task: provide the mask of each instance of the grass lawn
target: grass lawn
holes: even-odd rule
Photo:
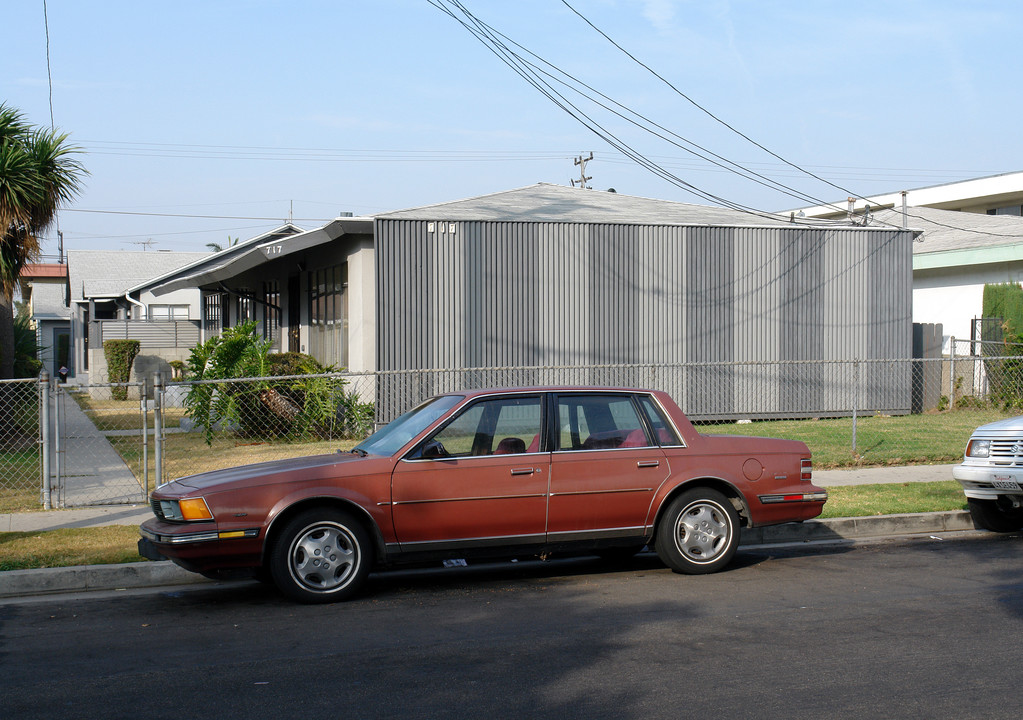
[[[955,511],[968,509],[962,486],[956,481],[868,485],[836,486],[828,488],[829,497],[820,518],[857,517],[911,513]]]
[[[9,513],[40,509],[40,492],[41,464],[38,447],[27,449],[18,449],[0,452],[0,513]]]
[[[61,529],[44,532],[16,532],[0,533],[0,571],[95,564],[105,564],[144,561],[137,553],[138,526],[109,526],[96,528]]]
[[[801,440],[810,447],[815,468],[835,468],[848,466],[930,464],[960,462],[971,433],[977,426],[1008,417],[1014,414],[995,409],[966,409],[940,413],[928,413],[904,416],[865,416],[857,419],[856,448],[852,445],[852,418],[768,421],[746,423],[702,424],[697,426],[698,431],[705,434],[751,435]]]
[[[144,561],[137,553],[138,526],[111,526],[95,528],[67,529],[30,533],[0,533],[0,571],[6,570]],[[826,518],[960,510],[966,507],[965,497],[958,482],[942,482],[847,486],[829,487],[829,498],[821,517]]]

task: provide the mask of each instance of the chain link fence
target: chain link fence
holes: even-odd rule
[[[68,387],[29,381],[0,384],[0,412],[5,419],[0,432],[4,511],[32,508],[49,499],[54,506],[142,502],[158,482],[215,469],[350,449],[369,433],[436,393],[481,387],[568,386],[590,385],[656,388],[668,391],[703,433],[757,435],[798,439],[810,445],[816,467],[958,462],[971,431],[980,424],[1023,413],[1023,357],[975,355],[931,359],[830,362],[704,363],[681,365],[598,365],[567,367],[514,367],[293,376],[163,384],[158,377],[145,384]]]
[[[36,379],[0,381],[0,513],[37,508],[43,499],[40,479],[42,467],[40,433],[40,396]]]
[[[349,449],[372,432],[376,422],[375,411],[376,382],[374,375],[327,374],[284,376],[220,381],[178,382],[155,387],[162,419],[159,453],[154,445],[153,475],[165,480],[214,469]]]

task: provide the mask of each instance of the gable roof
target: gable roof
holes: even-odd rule
[[[124,292],[136,293],[146,289],[152,290],[173,279],[191,275],[191,271],[210,266],[225,266],[250,254],[264,244],[276,242],[292,236],[305,234],[307,232],[289,222],[279,227],[235,244],[215,253],[200,254],[198,258],[170,269],[165,272],[150,276],[129,286]],[[175,290],[198,285],[186,283],[176,283]],[[169,291],[164,289],[164,293]]]
[[[654,199],[545,183],[461,200],[378,214],[374,218],[388,220],[500,221],[659,225],[732,226],[782,226],[791,224],[787,217],[753,214],[725,208]]]
[[[315,230],[303,231],[291,226],[297,232],[267,234],[251,240],[217,254],[205,257],[197,262],[130,288],[132,294],[147,289],[157,296],[188,287],[198,287],[224,281],[240,273],[275,259],[332,241],[345,234],[367,234],[372,232],[372,219],[361,217],[340,217]]]
[[[207,257],[210,253],[150,251],[113,251],[69,250],[67,254],[71,302],[102,298],[110,298],[122,296],[128,288],[149,278],[161,275],[187,264]]]
[[[52,283],[34,283],[32,287],[31,301],[33,313],[32,317],[37,320],[50,319],[70,319],[70,308],[65,305],[65,285]]]

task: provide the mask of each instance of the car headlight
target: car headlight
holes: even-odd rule
[[[966,450],[966,457],[979,458],[985,458],[989,457],[991,440],[971,439],[968,443]]]
[[[206,521],[214,519],[203,497],[196,498],[186,498],[178,500],[159,500],[160,508],[164,518],[168,520],[181,521]]]

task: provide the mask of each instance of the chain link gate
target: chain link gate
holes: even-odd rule
[[[43,446],[50,448],[43,462],[44,478],[49,477],[49,506],[54,507],[147,503],[148,499],[151,422],[143,383],[101,384],[82,386],[55,385],[52,389],[47,382],[42,393],[49,422],[43,424]]]

